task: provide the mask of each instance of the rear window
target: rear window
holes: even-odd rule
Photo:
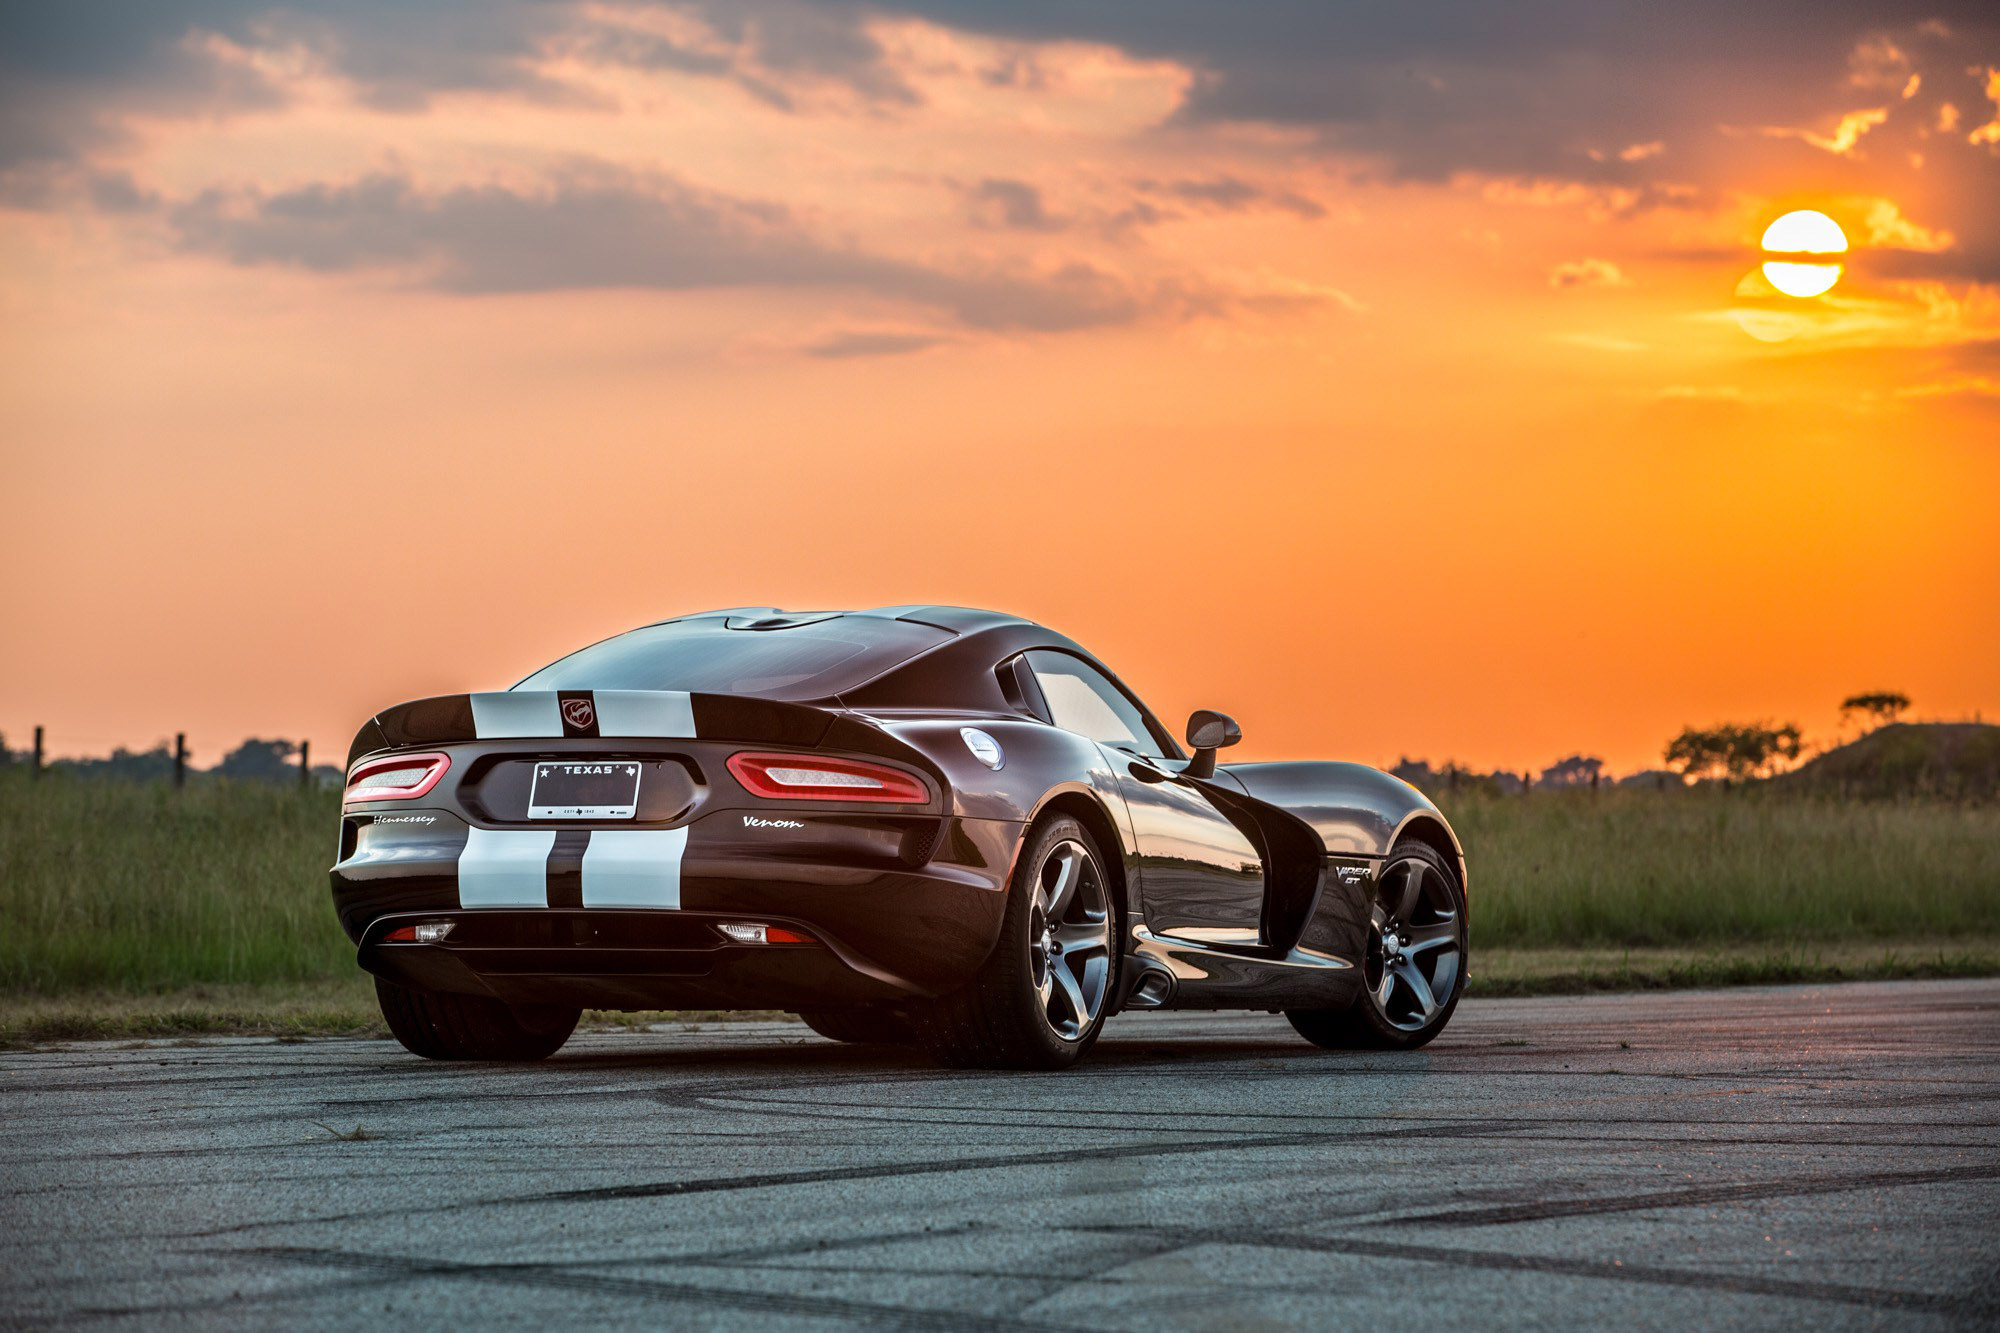
[[[773,629],[730,629],[723,618],[676,621],[635,630],[580,650],[534,673],[513,687],[518,690],[669,690],[735,694],[786,700],[818,699],[856,688],[911,657],[954,636],[951,631],[916,623],[861,616],[837,616]]]

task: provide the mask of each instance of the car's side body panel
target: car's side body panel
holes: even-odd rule
[[[1157,931],[1222,946],[1255,947],[1261,942],[1267,879],[1271,870],[1259,832],[1232,809],[1218,806],[1213,785],[1175,776],[1149,781],[1131,777],[1132,771],[1153,771],[1150,765],[1128,761],[1121,787],[1133,824],[1140,864],[1139,881],[1147,919]]]
[[[1413,817],[1427,817],[1445,831],[1456,851],[1456,839],[1438,808],[1416,788],[1389,774],[1361,764],[1341,762],[1269,762],[1226,765],[1220,771],[1236,779],[1250,795],[1294,813],[1317,831],[1330,855],[1379,859],[1387,853]]]
[[[1376,870],[1402,835],[1418,823],[1437,829],[1448,843],[1463,880],[1463,859],[1442,813],[1416,789],[1378,770],[1349,762],[1229,764],[1211,781],[1193,780],[1256,844],[1264,868],[1263,915],[1257,948],[1230,946],[1148,922],[1136,938],[1137,954],[1174,974],[1167,1007],[1333,1008],[1351,1001],[1359,984],[1358,961],[1365,946]]]

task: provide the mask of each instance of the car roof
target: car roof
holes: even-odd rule
[[[923,624],[960,634],[1009,625],[1044,628],[1026,618],[996,611],[939,604],[912,604],[864,609],[794,611],[768,606],[748,606],[716,609],[671,617],[661,623],[718,618],[730,620],[733,628],[776,629],[831,618],[868,618],[900,620]]]
[[[1027,618],[1003,612],[941,604],[912,604],[849,610],[792,611],[770,606],[739,606],[685,614],[654,623],[660,625],[720,619],[726,628],[751,632],[776,631],[838,619],[904,621],[945,631],[950,637],[882,669],[867,680],[840,691],[840,699],[850,706],[866,708],[1012,709],[995,676],[993,667],[1016,653],[1046,648],[1080,657],[1117,682],[1116,674],[1074,640]],[[1178,757],[1172,735],[1161,729],[1165,745]],[[1119,681],[1119,687],[1144,710],[1145,704]]]

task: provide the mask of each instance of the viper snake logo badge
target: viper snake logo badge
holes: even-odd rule
[[[593,703],[587,699],[573,699],[564,701],[561,707],[562,716],[567,724],[578,729],[588,728],[594,723],[595,716]]]

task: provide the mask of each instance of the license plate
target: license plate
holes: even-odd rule
[[[635,814],[642,765],[632,761],[587,762],[547,761],[536,762],[527,811],[530,819],[632,819]]]

